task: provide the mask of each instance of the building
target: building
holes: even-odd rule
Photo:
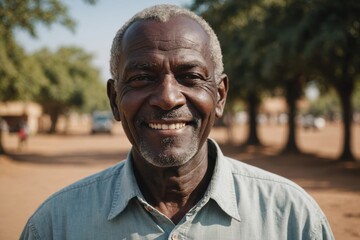
[[[43,113],[42,108],[39,104],[31,102],[25,102],[16,101],[12,102],[0,102],[0,119],[4,120],[10,132],[17,132],[21,124],[26,123],[29,129],[30,133],[37,133],[39,129],[39,120]]]

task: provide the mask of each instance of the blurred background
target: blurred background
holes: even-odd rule
[[[306,189],[317,201],[327,215],[337,239],[360,239],[360,92],[360,0],[244,0],[240,1],[220,0],[119,1],[111,0],[84,0],[80,1],[62,0],[0,0],[0,164],[0,239],[17,239],[28,218],[50,194],[81,178],[103,169],[125,158],[130,146],[119,122],[114,122],[106,96],[106,80],[110,78],[109,67],[110,47],[116,32],[132,15],[146,7],[161,3],[175,4],[189,8],[205,18],[217,33],[223,52],[225,71],[230,79],[230,89],[224,118],[218,120],[211,134],[221,145],[225,154],[276,173],[291,179]]]

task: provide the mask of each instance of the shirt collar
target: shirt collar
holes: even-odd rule
[[[211,180],[206,194],[217,203],[222,210],[231,217],[238,221],[242,221],[241,220],[239,213],[233,177],[232,169],[230,163],[227,161],[220,148],[214,140],[210,139],[208,141],[209,154],[216,154],[216,161],[213,175]]]
[[[209,150],[209,154],[215,154],[212,159],[216,159],[213,175],[204,198],[208,197],[214,200],[225,213],[231,217],[239,221],[241,220],[238,209],[237,201],[231,167],[225,158],[220,148],[215,141],[209,139],[208,142]],[[118,177],[116,185],[111,209],[107,219],[111,220],[114,218],[124,210],[132,198],[137,197],[141,199],[144,199],[136,180],[134,174],[133,166],[131,158],[131,153],[130,151],[124,163],[123,168]]]
[[[134,174],[133,166],[131,158],[131,150],[128,154],[127,159],[124,161],[123,168],[120,173],[116,182],[112,205],[108,216],[108,220],[112,220],[114,218],[124,210],[128,204],[131,199],[135,197],[142,198],[142,194],[139,188],[136,180]]]

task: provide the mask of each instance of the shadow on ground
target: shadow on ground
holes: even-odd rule
[[[33,153],[8,153],[9,157],[15,161],[19,162],[34,163],[38,164],[65,165],[86,165],[107,164],[111,165],[123,160],[127,157],[127,152],[116,151],[110,152],[96,152],[92,151],[87,153],[81,152],[76,152],[61,154],[53,155],[49,155]]]
[[[341,162],[320,157],[313,154],[280,154],[270,146],[255,147],[255,146],[242,147],[226,144],[220,145],[221,149],[223,150],[224,154],[228,156],[288,178],[296,182],[308,190],[340,190],[356,192],[360,192],[360,162]],[[112,165],[126,158],[128,151],[111,151],[109,152],[90,150],[87,152],[81,151],[54,155],[34,153],[9,153],[9,155],[14,161],[27,163],[59,165],[94,165],[98,164],[107,165]]]
[[[239,146],[227,145],[219,145],[226,155],[252,165],[269,171],[293,180],[308,190],[340,190],[356,192],[360,192],[360,162],[342,162],[332,159],[324,158],[313,154],[305,153],[293,154],[276,152],[271,146]]]

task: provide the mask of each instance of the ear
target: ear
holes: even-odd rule
[[[117,94],[115,90],[115,82],[113,79],[109,79],[107,82],[107,93],[109,100],[111,108],[113,114],[115,119],[118,121],[121,121],[120,116],[117,104]]]
[[[227,96],[229,80],[226,74],[223,74],[219,77],[221,78],[220,81],[217,86],[217,101],[216,105],[215,116],[218,118],[222,117],[225,104]]]

